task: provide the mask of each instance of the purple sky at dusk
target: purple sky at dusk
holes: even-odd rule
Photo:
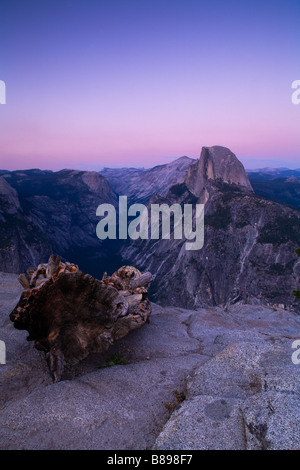
[[[0,79],[6,82],[6,105],[0,105],[0,169],[37,168],[58,170],[63,168],[100,169],[105,166],[127,166],[150,167],[184,155],[198,158],[202,146],[223,145],[230,148],[247,167],[278,166],[300,167],[300,105],[291,104],[292,82],[300,78],[300,0],[223,1],[173,0],[11,0],[0,4]]]

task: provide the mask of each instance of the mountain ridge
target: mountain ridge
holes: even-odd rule
[[[30,170],[2,173],[1,225],[0,269],[17,273],[48,259],[53,251],[82,266],[84,271],[100,278],[105,270],[112,273],[116,264],[134,264],[142,270],[150,270],[156,277],[151,294],[155,301],[193,308],[239,302],[257,302],[296,308],[293,302],[292,289],[296,287],[298,264],[293,251],[300,243],[300,212],[262,197],[254,193],[244,167],[234,154],[226,146],[203,147],[199,160],[195,160],[188,157],[182,157],[168,164],[156,166],[152,169],[127,169],[109,170],[119,184],[121,193],[117,194],[105,176],[94,172],[66,169],[56,172]],[[205,244],[202,250],[187,253],[183,246],[184,240],[162,240],[99,240],[96,235],[96,209],[100,203],[109,203],[116,207],[118,198],[126,190],[130,202],[169,204],[205,204]]]
[[[136,169],[130,168],[126,169],[110,169],[108,168],[101,171],[100,174],[106,178],[115,192],[120,195],[126,195],[131,201],[134,197],[135,202],[147,202],[153,194],[165,195],[168,188],[172,185],[183,182],[187,169],[195,160],[185,156],[183,156],[169,163],[155,166],[149,169]]]

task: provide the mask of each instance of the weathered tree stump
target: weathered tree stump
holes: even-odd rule
[[[131,331],[142,326],[149,318],[151,311],[151,304],[147,297],[147,291],[152,279],[151,273],[142,274],[139,270],[130,266],[124,266],[111,276],[104,275],[102,280],[95,279],[91,276],[80,271],[77,265],[69,263],[62,263],[59,256],[51,255],[48,264],[40,264],[37,269],[29,269],[26,274],[20,275],[19,280],[25,289],[22,294],[17,305],[10,315],[16,329],[26,329],[29,333],[27,340],[34,342],[36,348],[45,352],[49,368],[54,382],[61,380],[65,364],[74,364],[93,352],[104,352],[117,340],[123,337]]]

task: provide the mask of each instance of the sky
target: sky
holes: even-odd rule
[[[14,0],[0,2],[0,79],[6,83],[6,104],[0,104],[0,168],[9,170],[35,168],[58,170],[64,168],[99,170],[104,167],[150,167],[184,155],[194,158],[199,157],[202,146],[222,145],[231,149],[247,168],[274,166],[300,167],[300,106],[292,103],[292,82],[300,79],[300,0],[208,0]]]

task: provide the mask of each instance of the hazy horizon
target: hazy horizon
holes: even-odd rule
[[[88,171],[96,171],[98,172],[104,170],[105,168],[116,169],[128,168],[139,169],[143,169],[147,170],[157,166],[164,165],[172,162],[178,159],[185,157],[196,160],[199,159],[200,155],[197,158],[186,155],[179,156],[167,156],[161,158],[161,163],[154,164],[149,166],[137,165],[118,165],[114,164],[110,165],[84,165],[76,167],[72,166],[57,168],[53,169],[44,167],[45,168],[37,167],[21,167],[12,169],[0,167],[0,171],[21,171],[32,170],[37,169],[43,171],[51,171],[55,172],[67,169],[71,170]],[[270,168],[278,169],[285,168],[292,170],[300,169],[300,163],[290,163],[283,160],[281,161],[273,161],[265,159],[255,159],[249,160],[249,165],[245,164],[246,159],[240,159],[237,155],[237,157],[242,163],[247,172],[249,170],[259,169]]]

